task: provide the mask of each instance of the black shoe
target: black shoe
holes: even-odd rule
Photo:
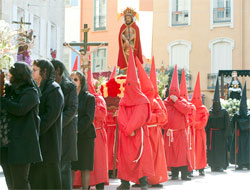
[[[235,169],[238,170],[243,170],[243,167],[241,166],[239,166]]]
[[[177,176],[173,176],[172,175],[171,180],[178,180],[178,177]]]
[[[146,186],[141,186],[141,190],[148,190],[148,185],[144,185]]]
[[[189,172],[188,173],[188,177],[194,177],[193,172],[193,171]]]
[[[205,176],[205,174],[204,169],[200,169],[202,170],[199,170],[199,176]]]
[[[129,186],[122,184],[115,189],[117,190],[130,190],[130,186]]]
[[[163,185],[161,184],[155,184],[150,186],[153,188],[163,188]]]
[[[141,185],[139,184],[136,184],[132,185],[132,187],[141,187]]]
[[[182,177],[181,179],[185,181],[191,181],[191,178],[186,176],[187,177]]]

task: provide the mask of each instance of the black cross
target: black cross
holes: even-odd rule
[[[98,46],[102,44],[106,46],[108,46],[108,42],[88,42],[88,33],[90,29],[89,27],[88,29],[88,24],[84,24],[84,29],[83,27],[82,32],[84,32],[84,38],[83,42],[72,42],[68,44],[71,46],[78,46],[83,47],[83,48],[85,51],[86,53],[87,51],[88,46]]]
[[[31,23],[29,22],[25,22],[23,17],[21,17],[20,21],[12,21],[13,24],[20,24],[20,29],[23,30],[24,30],[24,26],[27,25],[31,25]]]

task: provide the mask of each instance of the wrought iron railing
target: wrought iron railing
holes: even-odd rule
[[[213,11],[213,22],[216,23],[226,23],[231,22],[231,8],[229,7],[222,7],[220,8],[214,8]]]
[[[188,12],[188,10],[184,10],[182,11],[173,11],[172,14],[172,26],[175,26],[188,25],[189,10]]]

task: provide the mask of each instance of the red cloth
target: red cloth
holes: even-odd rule
[[[107,120],[105,128],[106,128],[107,136],[108,153],[108,168],[109,170],[113,170],[113,166],[114,152],[115,135],[116,131],[116,119],[117,118],[113,117],[113,110],[109,110],[107,116]],[[117,167],[117,162],[116,164],[116,169]]]
[[[167,165],[164,146],[164,142],[162,134],[162,130],[160,126],[166,123],[168,119],[167,117],[167,113],[160,106],[156,99],[154,99],[153,104],[151,107],[152,110],[151,117],[150,121],[147,123],[149,131],[149,137],[152,148],[152,150],[154,165],[155,176],[149,177],[148,176],[148,180],[149,184],[153,185],[154,184],[158,184],[163,182],[168,181],[167,169]]]
[[[118,60],[117,65],[120,69],[124,69],[127,68],[128,64],[125,57],[124,58],[124,53],[122,45],[122,34],[124,31],[128,26],[129,25],[123,24],[120,29],[118,40],[119,41],[119,45]],[[135,28],[136,34],[135,40],[134,53],[133,51],[134,58],[137,57],[138,57],[141,63],[143,63],[142,54],[141,44],[140,39],[140,34],[139,29],[135,22],[134,22],[129,26],[132,27],[134,30]]]
[[[195,143],[196,161],[196,169],[202,169],[206,167],[207,165],[206,145],[206,135],[205,128],[208,120],[209,114],[208,110],[207,109],[204,105],[200,106],[197,106],[196,109],[195,129]]]
[[[78,57],[77,55],[73,66],[72,71],[78,70]]]
[[[164,103],[167,109],[168,115],[168,122],[165,126],[165,133],[164,137],[166,156],[167,163],[168,167],[174,167],[187,166],[190,168],[192,168],[190,160],[190,155],[188,143],[187,132],[188,122],[187,124],[187,119],[190,108],[190,106],[187,101],[183,98],[179,97],[175,104],[172,100],[168,99],[164,101]]]
[[[96,101],[95,116],[94,123],[96,130],[95,146],[94,157],[94,167],[93,171],[90,172],[90,180],[89,184],[90,186],[94,186],[97,184],[101,183],[105,183],[105,185],[109,185],[108,166],[108,156],[107,137],[106,132],[104,127],[107,114],[107,111],[106,104],[102,96],[96,95],[95,96]],[[81,179],[81,175],[80,171],[75,173],[75,178],[73,183],[73,187],[80,187],[82,186]]]
[[[120,105],[118,115],[119,132],[118,151],[118,178],[136,183],[141,177],[146,176],[154,176],[154,170],[152,152],[151,146],[149,140],[149,135],[148,128],[145,126],[147,121],[149,120],[150,114],[150,107],[149,103],[145,103],[138,105],[130,106],[126,106]],[[142,149],[142,136],[143,138],[143,150],[140,159],[138,160]],[[129,136],[133,133],[131,132],[135,132],[135,136]],[[136,159],[138,162],[135,162]]]

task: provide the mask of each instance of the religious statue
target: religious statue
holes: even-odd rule
[[[119,47],[118,60],[117,64],[120,69],[120,70],[124,70],[124,75],[126,72],[128,64],[129,52],[129,48],[131,47],[133,51],[134,57],[138,57],[141,63],[143,63],[142,54],[141,44],[140,39],[140,34],[139,29],[135,22],[134,21],[134,17],[136,16],[136,12],[132,9],[131,8],[127,8],[123,11],[122,15],[124,16],[124,21],[125,23],[121,26],[118,39],[119,43]]]
[[[238,72],[234,71],[232,73],[232,81],[230,82],[229,89],[229,98],[234,99],[240,100],[241,98],[242,85],[241,84],[239,80],[238,81],[237,73]]]
[[[78,51],[71,46],[69,45],[70,44],[65,42],[63,45],[69,48],[78,55],[80,56],[81,64],[81,68],[84,73],[86,73],[87,70],[90,66],[90,62],[89,57],[92,53],[96,51],[100,48],[106,44],[103,43],[99,45],[99,46],[95,48],[90,51],[87,51],[84,49],[83,48]]]

